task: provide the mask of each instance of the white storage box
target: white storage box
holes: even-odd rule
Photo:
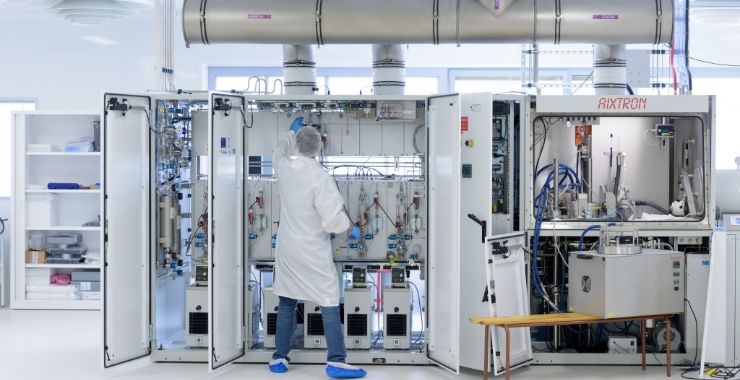
[[[58,211],[56,194],[26,194],[27,225],[35,227],[56,226],[57,224],[57,217]]]

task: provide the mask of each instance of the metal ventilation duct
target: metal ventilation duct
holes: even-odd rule
[[[538,0],[520,0],[509,3],[505,11],[496,16],[483,2],[476,0],[319,0],[307,1],[285,0],[185,0],[183,6],[183,29],[187,44],[242,43],[271,44],[377,44],[510,43],[594,43],[598,44],[671,43],[674,17],[672,0]]]

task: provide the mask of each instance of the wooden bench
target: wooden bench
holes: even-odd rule
[[[540,327],[591,324],[623,322],[628,321],[641,321],[642,361],[642,369],[646,370],[646,320],[664,320],[666,324],[666,348],[671,346],[671,338],[670,315],[635,316],[624,318],[614,318],[606,319],[578,313],[561,313],[557,314],[549,314],[507,317],[490,317],[470,318],[470,322],[484,326],[484,363],[483,376],[484,380],[488,380],[490,347],[489,343],[491,326],[504,329],[505,335],[505,379],[510,380],[510,328]],[[666,362],[667,376],[671,377],[671,351],[667,349],[667,358]]]

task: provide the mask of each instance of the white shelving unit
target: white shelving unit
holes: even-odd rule
[[[19,112],[13,114],[13,179],[12,220],[15,226],[12,230],[10,260],[10,307],[14,309],[99,309],[102,301],[81,299],[81,293],[75,292],[73,297],[58,298],[54,293],[58,288],[48,288],[51,276],[55,274],[70,274],[75,271],[86,270],[101,271],[101,264],[50,264],[26,264],[25,255],[31,235],[41,233],[45,236],[62,233],[80,233],[88,251],[86,255],[98,257],[98,262],[102,262],[103,230],[98,226],[83,226],[87,222],[96,220],[101,213],[102,193],[96,186],[102,179],[102,152],[64,152],[64,145],[79,137],[94,137],[94,123],[100,121],[100,115],[93,113],[69,113]],[[35,216],[30,214],[29,197],[53,197],[55,205],[54,212],[56,221],[51,223],[34,221]],[[46,188],[49,182],[76,183],[94,188],[75,190]],[[46,146],[50,151],[39,151],[39,145]],[[50,290],[39,293],[38,288]]]

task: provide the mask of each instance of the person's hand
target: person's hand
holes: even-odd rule
[[[303,117],[297,117],[292,123],[290,129],[290,131],[297,133],[299,129],[303,127],[304,119]]]
[[[359,227],[356,225],[352,225],[352,227],[349,235],[351,240],[358,240],[360,237],[361,233]]]

